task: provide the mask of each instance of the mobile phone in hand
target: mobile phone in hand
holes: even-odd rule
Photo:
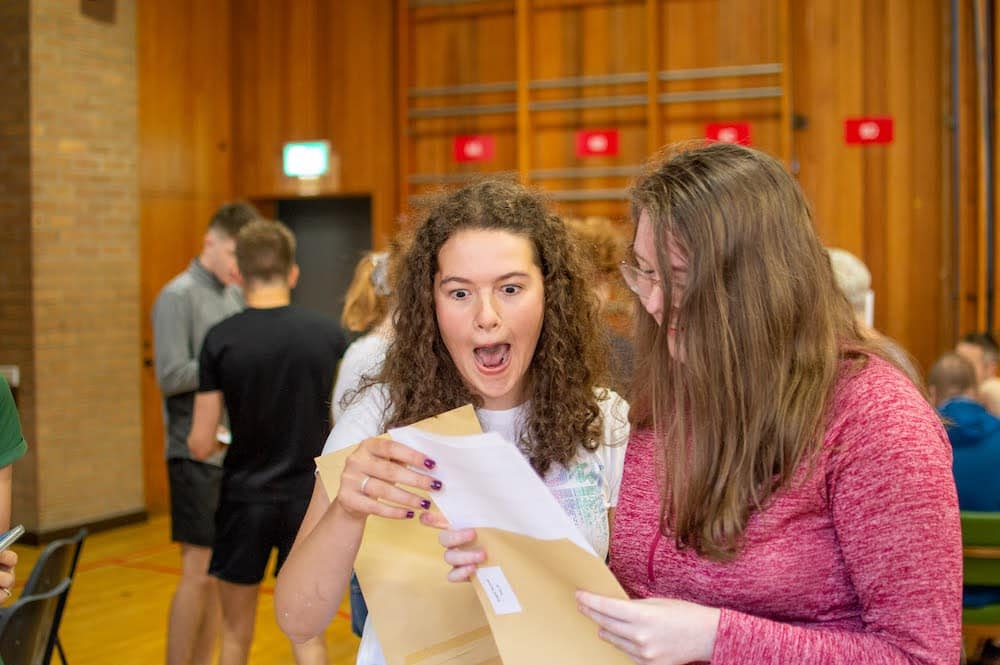
[[[21,525],[17,525],[12,528],[0,536],[0,551],[3,551],[7,549],[25,533],[25,528]]]

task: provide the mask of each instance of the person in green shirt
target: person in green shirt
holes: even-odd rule
[[[12,482],[12,463],[25,454],[27,446],[22,433],[19,418],[10,388],[5,378],[0,375],[0,532],[6,531],[10,527]],[[12,549],[0,552],[0,602],[4,602],[11,597],[14,580],[14,568],[17,562],[17,555]]]

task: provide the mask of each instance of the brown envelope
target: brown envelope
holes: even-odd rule
[[[522,609],[519,613],[496,615],[488,593],[476,578],[473,583],[490,623],[493,636],[504,662],[511,665],[565,663],[577,665],[627,664],[633,662],[626,654],[598,637],[596,624],[575,609],[574,592],[578,589],[625,600],[627,595],[603,561],[566,539],[547,541],[497,529],[478,528],[476,538],[488,554],[488,561],[481,566],[499,566],[513,590]]]
[[[472,585],[449,583],[446,578],[448,568],[443,559],[443,549],[438,543],[436,530],[422,525],[416,520],[389,520],[373,517],[368,520],[355,568],[388,665],[476,665],[501,663],[487,620]],[[439,434],[463,435],[480,433],[481,429],[472,407],[466,406],[417,423],[417,427]],[[316,458],[317,467],[328,496],[336,496],[346,459],[356,446]]]
[[[574,590],[581,589],[622,599],[628,598],[604,563],[567,540],[545,541],[496,529],[477,529],[478,539],[490,556],[486,566],[499,566],[510,583],[523,611],[515,614],[497,615],[481,583],[455,584],[446,581],[447,569],[435,530],[421,525],[417,520],[389,520],[369,518],[355,567],[388,665],[522,665],[562,663],[597,665],[632,662],[626,655],[597,637],[597,625],[575,610]],[[430,432],[455,435],[474,434],[481,431],[472,406],[466,406],[415,424]],[[354,450],[354,446],[316,459],[327,496],[335,496],[346,457]]]

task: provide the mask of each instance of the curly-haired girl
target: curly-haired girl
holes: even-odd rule
[[[431,503],[404,488],[440,489],[438,481],[406,469],[407,465],[434,469],[434,462],[404,445],[374,437],[389,427],[406,425],[468,403],[474,404],[483,430],[499,432],[518,446],[601,557],[607,553],[612,510],[616,504],[627,433],[627,406],[616,393],[599,388],[606,356],[595,299],[587,282],[586,267],[561,220],[550,212],[538,195],[512,181],[488,180],[458,190],[439,201],[398,252],[394,338],[379,376],[352,401],[329,437],[325,453],[364,440],[346,463],[338,495],[331,501],[319,483],[276,591],[279,624],[293,640],[305,640],[321,632],[336,612],[348,581],[368,515],[407,520]],[[358,662],[382,662],[369,621],[364,634]]]

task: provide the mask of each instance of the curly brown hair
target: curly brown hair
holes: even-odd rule
[[[403,426],[468,403],[482,405],[482,398],[469,390],[445,347],[435,316],[434,286],[439,250],[455,233],[465,230],[498,230],[529,239],[544,283],[544,311],[542,328],[529,371],[528,392],[530,408],[521,445],[534,469],[544,475],[553,463],[568,464],[581,448],[597,449],[602,422],[598,401],[604,395],[595,389],[604,376],[607,355],[605,338],[600,331],[598,304],[588,284],[589,271],[560,218],[550,212],[539,194],[515,182],[492,179],[472,184],[437,199],[418,228],[397,240],[395,336],[382,369],[371,383],[383,383],[389,392],[386,426]]]

